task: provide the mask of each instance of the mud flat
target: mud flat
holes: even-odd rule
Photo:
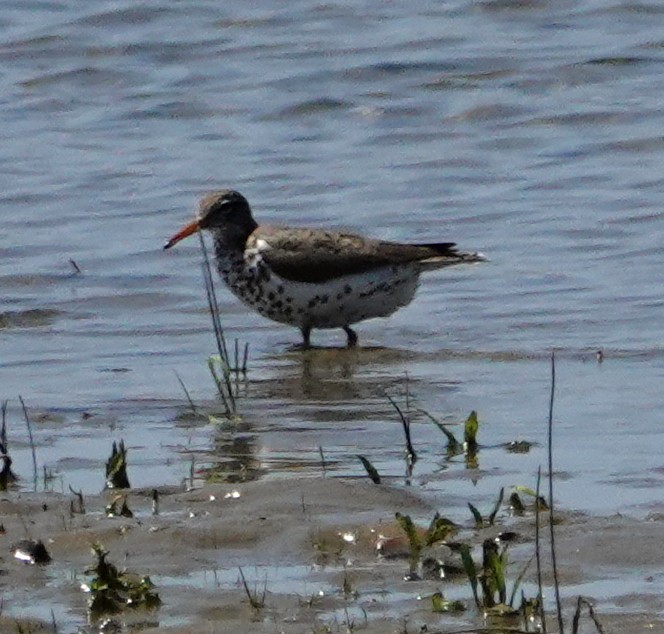
[[[152,491],[128,491],[127,502],[135,517],[108,517],[103,510],[117,491],[84,498],[85,513],[72,512],[73,496],[5,492],[0,501],[0,512],[5,531],[0,540],[4,556],[0,580],[4,601],[0,632],[53,631],[53,620],[59,632],[98,631],[103,620],[88,624],[87,596],[80,588],[91,576],[85,572],[93,564],[92,544],[102,542],[115,566],[152,578],[163,605],[155,610],[128,610],[111,617],[121,631],[208,632],[441,632],[478,627],[483,621],[474,606],[465,575],[453,573],[441,580],[439,571],[408,581],[407,545],[394,519],[397,511],[425,526],[436,510],[414,491],[371,483],[368,479],[345,479],[322,476],[206,486],[190,491],[162,489],[158,514],[152,514]],[[607,630],[634,633],[664,628],[662,592],[664,516],[653,514],[649,521],[560,515],[558,551],[566,613],[571,617],[576,596],[593,589],[596,609]],[[519,535],[510,552],[512,580],[533,552],[533,517],[512,518],[501,512],[501,526],[476,531],[469,526],[461,529],[467,540],[477,541],[507,528]],[[26,537],[43,540],[53,558],[49,565],[26,565],[10,556],[10,544]],[[430,598],[436,590],[465,602],[468,609],[459,615],[433,613]],[[377,553],[378,538],[397,538],[386,557]],[[241,568],[251,596],[263,607],[252,607],[241,579]],[[523,589],[533,596],[534,566]]]

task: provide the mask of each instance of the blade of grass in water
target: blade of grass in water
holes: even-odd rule
[[[227,416],[236,413],[236,405],[233,384],[231,378],[231,367],[225,338],[219,315],[218,306],[211,269],[210,261],[202,234],[199,229],[199,239],[204,261],[202,265],[209,311],[211,316],[223,377],[219,377],[212,372],[225,405]]]
[[[444,433],[447,439],[448,443],[447,447],[449,451],[454,452],[458,450],[460,444],[455,437],[452,432],[447,429],[447,428],[428,412],[422,409],[418,409],[418,411],[423,414],[428,418],[437,426],[440,431]]]
[[[381,482],[380,476],[378,472],[368,459],[362,455],[357,454],[357,457],[362,463],[369,476],[374,483],[375,484],[380,484]]]

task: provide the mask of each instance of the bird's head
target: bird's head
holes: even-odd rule
[[[219,235],[245,240],[257,226],[253,218],[248,201],[243,195],[234,190],[220,190],[206,195],[201,199],[196,220],[186,225],[174,235],[170,239],[163,248],[169,249],[183,239],[203,229],[210,230]]]

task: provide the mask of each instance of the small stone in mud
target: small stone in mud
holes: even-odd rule
[[[529,452],[533,444],[527,441],[522,440],[520,441],[511,441],[505,445],[505,449],[509,452],[514,453],[519,453],[521,454]]]
[[[15,558],[28,564],[47,564],[51,562],[51,558],[45,546],[41,540],[23,539],[10,547]]]

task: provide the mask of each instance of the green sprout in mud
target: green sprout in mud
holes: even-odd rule
[[[462,601],[446,599],[441,592],[436,592],[431,597],[432,607],[432,611],[436,613],[457,613],[465,611],[466,607]]]
[[[479,529],[488,526],[493,526],[504,497],[504,488],[501,488],[498,498],[490,514],[489,514],[485,520],[478,509],[468,501],[468,506],[472,514],[475,521],[475,528]]]
[[[472,557],[470,544],[446,542],[452,550],[460,555],[462,565],[470,584],[474,601],[478,609],[482,610],[487,617],[504,625],[507,619],[531,619],[534,599],[527,599],[522,593],[520,606],[517,610],[514,605],[519,589],[527,571],[530,561],[526,565],[513,583],[509,598],[507,573],[508,559],[508,547],[505,540],[488,539],[483,542],[481,567],[476,564]],[[410,516],[397,513],[395,518],[408,539],[410,551],[409,556],[411,574],[416,570],[422,556],[423,549],[439,542],[445,542],[456,532],[458,527],[451,521],[436,514],[426,531],[416,526]],[[485,519],[471,503],[469,507],[473,513],[476,528],[482,528],[493,525],[504,498],[504,489],[501,490],[490,514]],[[462,602],[448,601],[438,592],[431,597],[433,612],[452,612],[464,609]]]
[[[479,423],[476,411],[471,411],[471,412],[464,424],[464,447],[467,453],[476,452],[478,447],[476,438],[478,433]]]
[[[120,440],[119,445],[113,442],[111,455],[106,463],[106,488],[131,488],[127,474],[127,462],[126,458],[127,452],[123,440]]]
[[[476,411],[471,411],[464,424],[464,437],[463,442],[459,441],[455,436],[448,428],[429,413],[420,409],[419,412],[425,415],[447,438],[447,453],[449,457],[465,454],[466,460],[466,466],[469,468],[477,468],[478,464],[477,457],[479,446],[477,442],[477,436],[479,428],[479,419]]]
[[[420,535],[414,523],[409,515],[403,515],[397,511],[396,515],[396,519],[399,525],[405,533],[409,543],[411,564],[416,564],[419,560],[422,549],[424,546],[423,540]]]
[[[141,577],[124,572],[120,572],[113,564],[107,561],[108,552],[97,542],[93,547],[93,553],[96,558],[96,563],[85,572],[94,576],[86,588],[90,595],[88,606],[92,618],[98,618],[106,614],[115,614],[127,609],[134,609],[138,608],[153,609],[157,608],[162,604],[159,596],[154,590],[154,586],[148,576]]]
[[[507,593],[507,569],[508,563],[507,546],[494,539],[488,539],[483,542],[482,549],[482,564],[479,570],[472,557],[470,544],[460,544],[456,546],[462,560],[463,566],[469,581],[475,603],[478,609],[483,610],[486,615],[494,617],[511,617],[518,614],[529,604],[523,595],[520,610],[514,608],[515,599],[532,558],[531,558],[513,583],[512,590],[508,600]]]
[[[434,516],[428,528],[424,531],[416,526],[409,515],[404,515],[398,512],[395,516],[398,524],[407,536],[409,547],[409,557],[411,574],[416,570],[420,560],[423,548],[432,546],[433,544],[444,541],[457,531],[457,526],[450,520],[440,516],[437,512]]]
[[[543,496],[536,494],[538,493],[529,487],[521,486],[514,486],[509,499],[509,504],[515,515],[523,515],[527,509],[527,505],[522,499],[519,493],[533,500],[532,505],[536,511],[545,511],[549,510],[549,506]]]

